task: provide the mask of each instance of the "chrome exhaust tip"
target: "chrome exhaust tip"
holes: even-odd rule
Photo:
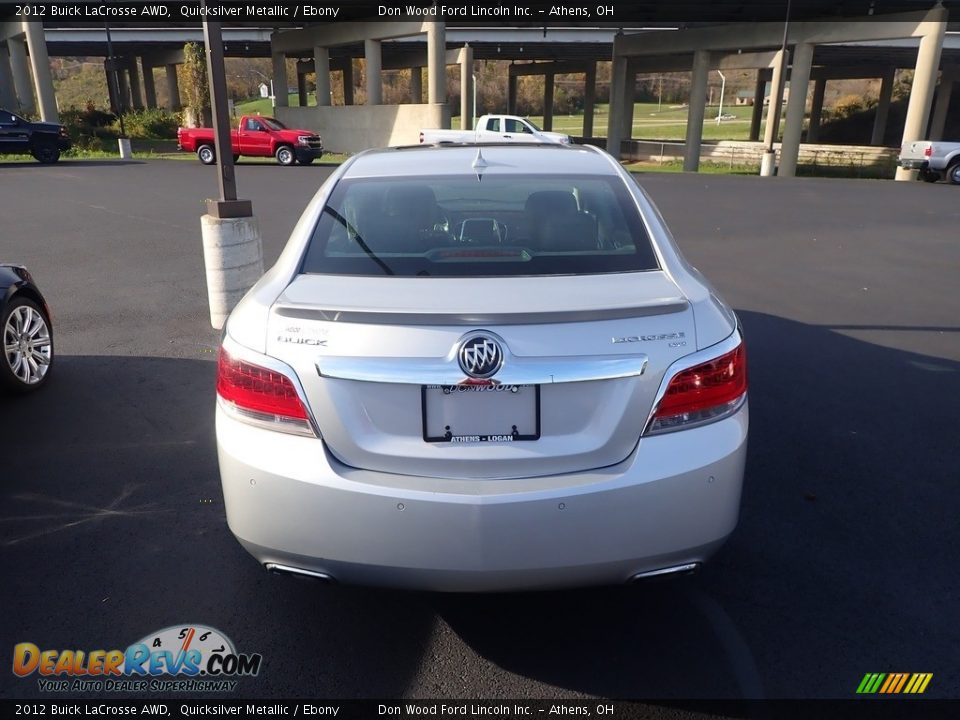
[[[631,576],[628,580],[628,584],[632,584],[639,583],[644,581],[664,578],[668,576],[685,575],[691,575],[696,573],[700,567],[700,562],[679,565],[638,573]]]
[[[265,563],[264,567],[269,572],[274,574],[287,575],[315,580],[328,584],[335,584],[336,581],[334,577],[326,573],[283,565],[276,563]]]

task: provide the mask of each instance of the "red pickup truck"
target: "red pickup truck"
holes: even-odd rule
[[[241,116],[238,129],[231,131],[231,142],[234,161],[243,156],[275,157],[281,165],[308,164],[323,155],[322,138],[310,130],[289,129],[276,119],[257,115]],[[201,163],[209,165],[216,162],[213,128],[181,128],[177,132],[178,146],[180,150],[196,153]]]

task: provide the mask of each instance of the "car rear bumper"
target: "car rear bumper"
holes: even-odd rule
[[[746,404],[735,415],[704,427],[644,438],[628,459],[612,467],[572,474],[504,480],[442,480],[364,471],[347,467],[333,459],[320,440],[273,432],[239,422],[217,408],[218,452],[228,523],[237,540],[262,564],[272,563],[321,574],[349,583],[448,591],[495,591],[622,583],[639,573],[706,560],[735,528],[738,517],[747,440],[748,412]]]
[[[927,170],[929,167],[929,160],[925,159],[900,158],[899,163],[900,167],[907,169]]]

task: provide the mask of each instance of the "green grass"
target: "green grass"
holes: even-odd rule
[[[235,103],[235,113],[238,117],[244,115],[255,115],[274,116],[274,107],[270,98],[257,98],[251,100]],[[288,103],[290,107],[297,107],[299,104],[299,96],[295,93],[291,93],[288,97]],[[314,93],[309,93],[308,98],[308,106],[316,106],[316,99]]]
[[[635,103],[634,108],[632,136],[637,139],[683,141],[685,137],[688,108],[663,104],[659,109],[656,103]],[[748,140],[753,107],[749,106],[724,106],[723,115],[734,115],[735,119],[723,120],[719,125],[716,120],[718,108],[715,104],[706,108],[702,137],[706,140]],[[553,131],[575,135],[582,135],[583,117],[582,112],[572,115],[553,115]],[[594,136],[606,137],[609,121],[609,104],[597,104],[594,110]],[[542,126],[542,116],[529,116],[532,121]],[[767,113],[765,109],[761,126],[761,136]]]
[[[634,103],[633,137],[639,139],[684,141],[688,108],[664,104],[658,109],[657,103]],[[702,138],[706,140],[748,140],[752,110],[750,106],[724,106],[723,115],[734,115],[736,119],[724,120],[718,125],[716,121],[718,106],[707,106]],[[554,115],[552,130],[578,136],[582,134],[584,115],[580,112],[572,115]],[[235,115],[260,114],[270,116],[275,112],[270,98],[257,98],[235,104]],[[596,104],[594,115],[594,136],[606,136],[609,119],[609,104]],[[298,107],[298,95],[292,92],[287,99],[290,107]],[[316,105],[315,93],[309,93],[308,106]],[[542,127],[542,116],[529,116],[531,120]],[[459,116],[454,116],[452,127],[459,128]],[[766,116],[765,110],[763,116],[765,122]]]

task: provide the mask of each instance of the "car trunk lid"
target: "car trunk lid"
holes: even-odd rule
[[[300,275],[273,305],[268,326],[267,352],[295,368],[328,448],[339,461],[354,467],[387,472],[451,478],[498,478],[574,472],[614,464],[626,458],[638,442],[666,367],[695,348],[692,310],[675,283],[664,273],[658,271],[607,275],[485,278],[391,278]],[[501,345],[504,365],[488,382],[468,378],[457,357],[462,341],[479,333]]]

